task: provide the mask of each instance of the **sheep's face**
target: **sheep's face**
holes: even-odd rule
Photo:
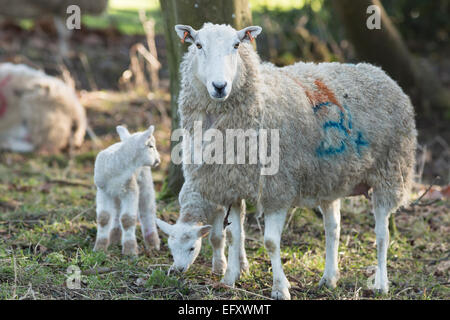
[[[156,222],[159,228],[168,235],[168,245],[174,260],[174,262],[170,269],[175,271],[186,272],[196,259],[201,249],[202,238],[208,234],[211,228],[211,225],[201,226],[194,226],[183,223],[178,223],[174,225],[171,225],[157,218]]]
[[[193,43],[194,56],[193,67],[193,71],[198,80],[204,85],[211,98],[216,101],[223,101],[227,99],[232,91],[233,83],[239,76],[239,68],[240,64],[239,47],[241,42],[253,40],[262,30],[260,26],[251,26],[238,31],[228,25],[217,25],[206,23],[201,30],[196,31],[192,27],[184,25],[176,25],[175,29],[180,38],[184,41]]]
[[[121,141],[133,144],[136,149],[136,154],[138,158],[139,163],[142,163],[142,166],[146,166],[155,167],[159,165],[160,161],[160,156],[158,151],[157,151],[155,138],[153,137],[154,127],[152,124],[146,131],[130,134],[126,128],[122,126],[117,126],[116,129],[120,137]]]

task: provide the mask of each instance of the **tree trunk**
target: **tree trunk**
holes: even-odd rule
[[[410,96],[418,113],[430,119],[433,110],[435,116],[441,116],[450,110],[450,92],[442,86],[437,77],[430,68],[411,55],[397,30],[386,13],[379,0],[333,0],[333,5],[343,25],[350,40],[353,44],[359,57],[363,60],[381,66]],[[366,26],[366,22],[370,15],[366,11],[371,4],[379,7],[381,12],[381,29],[370,29]]]
[[[231,24],[235,29],[242,28],[251,24],[251,12],[248,4],[248,0],[224,0],[220,1],[214,0],[159,0],[163,14],[168,61],[169,65],[171,102],[172,131],[179,127],[178,103],[177,104],[180,83],[179,66],[182,56],[186,50],[187,46],[182,44],[174,29],[175,24],[183,24],[192,26],[195,29],[200,29],[205,22],[209,22],[223,24]],[[175,165],[171,162],[169,166],[169,171],[167,180],[162,191],[163,197],[177,194],[181,188],[184,181],[182,171],[181,165]],[[175,144],[171,143],[171,149]]]

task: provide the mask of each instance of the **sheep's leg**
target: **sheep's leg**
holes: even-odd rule
[[[284,273],[281,261],[280,250],[280,246],[281,236],[287,212],[287,210],[282,210],[270,213],[265,213],[265,224],[264,243],[269,255],[270,256],[273,274],[273,279],[272,298],[280,300],[283,299],[290,299],[290,295],[289,291],[290,285]]]
[[[138,255],[138,250],[135,232],[136,226],[136,222],[138,209],[139,193],[136,189],[128,192],[128,194],[121,196],[121,205],[120,220],[122,232],[122,237],[121,241],[122,245],[122,254],[127,255]]]
[[[108,195],[100,189],[97,189],[96,199],[97,223],[97,233],[94,251],[99,251],[101,250],[106,251],[110,243],[110,232],[112,228],[114,222],[114,218],[117,213],[115,209],[114,202],[114,198]]]
[[[378,264],[376,272],[375,279],[374,289],[378,292],[386,294],[388,291],[387,261],[387,252],[389,244],[389,228],[388,230],[389,221],[390,209],[382,207],[378,207],[374,206],[375,223],[375,228],[377,247],[377,252]]]
[[[234,286],[235,281],[239,279],[240,273],[240,259],[241,237],[241,230],[240,211],[237,207],[232,207],[229,215],[228,220],[230,223],[226,230],[229,241],[228,256],[228,262],[226,270],[224,277],[221,281],[223,283],[230,286]]]
[[[242,200],[241,204],[240,221],[241,228],[240,247],[240,271],[246,274],[249,270],[249,263],[246,255],[245,246],[245,230],[244,226],[246,210],[245,200]]]
[[[208,221],[212,226],[209,238],[211,245],[213,249],[212,268],[212,272],[220,275],[224,275],[227,265],[225,254],[225,241],[226,237],[225,233],[223,229],[223,222],[225,213],[222,211],[220,211],[215,214],[211,216],[210,220]]]
[[[155,197],[153,192],[153,188],[151,177],[151,173],[149,168],[143,168],[141,171],[139,185],[139,217],[141,225],[141,229],[144,239],[144,243],[146,250],[150,250],[151,248],[160,249],[160,241],[156,225],[156,208]]]
[[[320,208],[322,212],[324,225],[325,229],[326,243],[325,270],[322,278],[319,283],[319,287],[325,286],[335,289],[337,280],[339,279],[338,262],[338,251],[340,232],[340,198],[330,203],[322,204]]]
[[[121,243],[121,235],[122,233],[120,223],[120,214],[119,216],[120,208],[120,200],[119,198],[115,198],[115,207],[116,211],[115,212],[113,226],[110,232],[110,245],[119,244]]]

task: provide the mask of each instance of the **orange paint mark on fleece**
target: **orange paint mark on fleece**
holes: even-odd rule
[[[345,113],[343,108],[342,106],[337,100],[333,92],[321,81],[317,79],[316,79],[314,83],[318,89],[317,94],[318,92],[318,98],[322,99],[316,102],[324,102],[329,101],[339,107],[341,111]]]

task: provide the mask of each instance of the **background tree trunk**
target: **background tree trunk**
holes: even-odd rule
[[[379,0],[333,0],[333,5],[343,25],[350,40],[353,44],[359,57],[363,60],[380,66],[410,95],[418,114],[429,118],[433,115],[439,117],[450,110],[450,91],[443,87],[434,73],[427,65],[411,55],[397,30],[386,13]],[[369,5],[377,5],[381,11],[381,29],[367,29],[366,22],[370,14],[365,13]]]
[[[187,46],[182,44],[174,29],[175,24],[184,24],[192,26],[195,29],[200,29],[205,22],[220,23],[230,24],[237,29],[251,24],[251,12],[248,4],[248,0],[224,0],[220,1],[214,0],[159,0],[163,14],[170,78],[171,109],[172,125],[172,131],[179,127],[178,102],[177,104],[180,83],[179,66],[182,56],[186,50]],[[181,188],[184,181],[182,172],[181,165],[175,165],[171,162],[169,166],[169,171],[167,180],[162,191],[163,197],[177,194]]]

